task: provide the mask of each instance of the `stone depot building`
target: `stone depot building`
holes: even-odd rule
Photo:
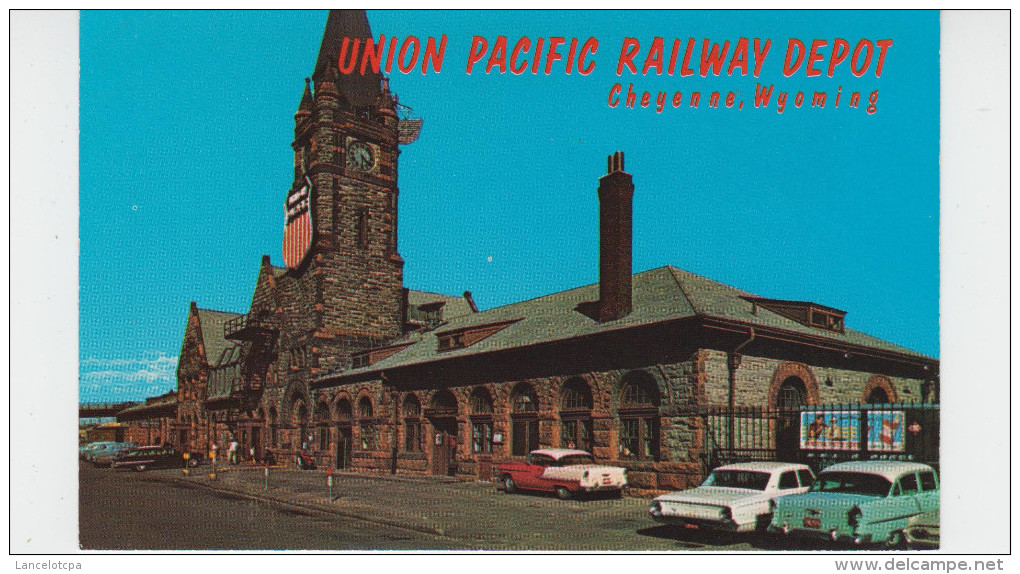
[[[337,70],[341,39],[372,37],[364,12],[335,10],[329,14],[319,56],[296,113],[293,145],[295,190],[309,181],[308,208],[314,231],[303,257],[293,267],[276,267],[263,255],[249,309],[244,315],[189,306],[179,359],[177,392],[120,413],[117,417],[151,442],[168,441],[183,449],[203,451],[234,438],[260,461],[269,449],[286,465],[301,448],[315,456],[319,465],[360,471],[452,475],[468,480],[491,480],[494,466],[540,447],[575,447],[591,451],[599,461],[627,467],[630,485],[645,492],[684,488],[702,480],[712,447],[754,445],[734,421],[715,429],[707,414],[722,409],[732,415],[744,407],[768,410],[840,403],[937,403],[939,361],[846,327],[844,311],[816,303],[763,298],[670,265],[632,274],[631,253],[633,184],[621,153],[612,154],[592,200],[600,205],[600,282],[480,312],[467,291],[457,297],[414,290],[404,286],[398,243],[398,155],[409,128],[385,79],[378,74],[344,75]],[[794,449],[797,437],[784,434],[780,419],[769,418],[766,449],[779,459]]]

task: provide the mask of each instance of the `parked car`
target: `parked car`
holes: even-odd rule
[[[174,449],[172,445],[166,444],[162,446],[151,446],[132,449],[121,452],[114,456],[111,466],[117,470],[130,470],[143,471],[148,469],[165,468],[182,468],[184,464],[184,453]],[[188,464],[192,468],[198,465],[201,459],[201,453],[189,453]]]
[[[83,446],[79,447],[79,456],[80,460],[90,460],[89,457],[92,451],[101,448],[106,445],[114,444],[114,441],[99,441],[97,442],[93,442]]]
[[[687,490],[674,492],[655,498],[650,505],[649,512],[652,518],[658,522],[697,529],[701,528],[740,532],[766,530],[771,520],[774,502],[779,497],[806,492],[814,480],[814,475],[810,468],[802,464],[778,462],[749,462],[726,465],[714,469],[700,486]]]
[[[90,452],[89,460],[96,466],[110,466],[115,455],[124,451],[139,447],[138,443],[124,442],[122,443],[111,443],[103,446]]]
[[[552,492],[562,499],[568,499],[577,493],[611,492],[621,493],[627,484],[626,469],[620,467],[604,466],[596,464],[592,455],[585,451],[569,449],[543,449],[530,452],[525,462],[512,462],[498,465],[498,478],[501,488],[508,493],[525,490]]]
[[[921,463],[882,461],[858,461],[832,465],[821,472],[809,492],[780,499],[777,504],[769,530],[795,536],[807,536],[854,543],[859,545],[884,543],[896,546],[906,546],[909,542],[907,531],[911,526],[937,513],[939,509],[939,484],[937,475],[932,467]]]

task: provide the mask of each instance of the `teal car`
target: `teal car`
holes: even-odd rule
[[[861,545],[884,544],[895,546],[906,546],[910,544],[911,527],[921,520],[928,520],[939,512],[939,482],[935,470],[928,465],[910,462],[876,461],[860,461],[832,465],[821,472],[807,493],[785,497],[777,500],[769,530],[789,536],[818,538]]]

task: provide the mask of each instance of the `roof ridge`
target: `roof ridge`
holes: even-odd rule
[[[672,265],[668,265],[666,266],[681,292],[686,299],[696,315],[703,315],[703,310],[696,305],[693,299],[684,286],[677,273],[679,271],[685,271]]]

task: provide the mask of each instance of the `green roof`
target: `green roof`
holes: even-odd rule
[[[472,314],[473,310],[470,304],[464,296],[454,296],[429,292],[413,290],[409,290],[408,297],[408,304],[415,307],[430,303],[441,302],[445,303],[443,307],[443,316],[444,320],[449,320],[466,315]]]
[[[236,345],[224,337],[224,326],[226,322],[241,315],[234,313],[198,308],[203,344],[208,364],[216,365],[225,349]]]
[[[417,343],[367,367],[332,373],[322,378],[361,374],[495,351],[506,350],[693,317],[716,317],[818,337],[849,345],[856,345],[921,358],[928,358],[918,353],[860,332],[847,329],[842,333],[813,328],[758,306],[756,313],[752,313],[752,303],[742,297],[755,297],[749,293],[671,266],[665,266],[633,275],[632,312],[621,319],[601,323],[578,311],[579,304],[597,301],[600,296],[597,283],[472,314],[446,318],[446,322],[434,331],[411,334],[411,340]],[[517,321],[468,347],[439,352],[437,334],[460,328],[483,325],[508,320]]]

